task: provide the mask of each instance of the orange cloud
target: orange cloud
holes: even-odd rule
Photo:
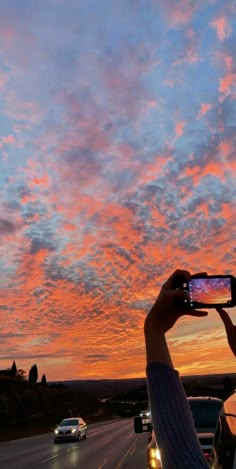
[[[71,231],[69,232],[74,231],[76,230],[76,226],[74,224],[67,222],[63,224],[63,226],[66,231]]]
[[[139,178],[140,183],[147,183],[152,181],[164,171],[165,166],[169,160],[170,157],[166,156],[159,155],[155,155],[153,158],[151,163],[147,163],[140,171]]]
[[[24,205],[32,201],[32,196],[28,195],[24,195],[21,199],[21,203]]]
[[[41,185],[47,188],[49,187],[49,179],[48,175],[45,175],[41,177],[34,177],[32,180],[32,184],[33,184],[37,186]]]
[[[203,103],[202,105],[201,103],[201,108],[198,114],[198,118],[204,115],[211,109],[212,109],[212,105],[208,103],[207,105],[207,103]]]
[[[231,87],[236,85],[236,73],[229,73],[222,79],[220,81],[219,91],[222,93],[227,94],[225,95],[230,94],[231,90]]]

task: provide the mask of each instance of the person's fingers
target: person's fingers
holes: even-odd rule
[[[233,323],[230,317],[226,311],[224,309],[220,308],[216,308],[216,310],[220,316],[222,320],[226,327],[230,327],[233,326]]]
[[[183,290],[173,290],[168,292],[169,299],[171,297],[172,297],[172,301],[175,306],[179,311],[180,315],[189,315],[197,317],[204,317],[208,315],[208,311],[201,310],[189,309],[188,301],[188,299],[186,304],[186,295]]]
[[[208,312],[203,310],[189,310],[187,314],[192,316],[199,317],[203,317],[208,316]]]
[[[175,288],[181,288],[183,282],[191,280],[191,275],[189,271],[185,270],[177,269],[169,278],[164,284],[163,287],[166,289],[171,290]]]

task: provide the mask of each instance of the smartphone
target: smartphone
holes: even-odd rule
[[[231,275],[211,275],[213,276],[201,277],[193,277],[189,282],[183,283],[183,289],[186,296],[185,304],[186,302],[190,308],[210,308],[223,307],[228,308],[236,306],[236,279]]]

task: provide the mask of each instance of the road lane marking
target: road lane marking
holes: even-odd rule
[[[138,440],[140,435],[138,435],[135,439],[130,447],[126,452],[125,454],[119,463],[116,467],[115,469],[122,469],[122,465],[125,461],[131,452],[134,448],[136,444],[137,440]]]
[[[117,421],[112,424],[113,425],[109,424],[109,426],[105,425],[102,428],[101,426],[102,431],[106,432],[108,429],[110,432],[111,428],[112,430],[118,428],[116,427],[120,428],[120,425],[121,421]],[[98,430],[96,429],[89,430],[89,436],[93,436],[96,435],[101,434],[100,428],[100,426]]]
[[[116,469],[122,469],[122,465],[125,461],[129,455],[132,451],[135,446],[138,439],[139,439],[139,435],[138,435],[132,444],[123,457],[119,463],[115,468]]]
[[[98,469],[100,469],[107,463],[107,459],[105,459],[103,463],[99,466],[98,465]]]
[[[130,456],[133,456],[134,452],[135,454],[136,449],[135,445],[130,453]]]
[[[100,445],[99,448],[100,449],[105,446],[105,445],[111,441],[111,438],[110,438],[106,440],[105,441],[105,442]]]
[[[56,455],[55,455],[45,460],[41,461],[38,465],[39,466],[35,466],[38,467],[43,464],[49,461],[58,457],[60,455],[58,454]]]

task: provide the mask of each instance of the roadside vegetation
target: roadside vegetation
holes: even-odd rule
[[[4,441],[53,431],[56,425],[64,418],[74,416],[80,416],[88,423],[124,417],[133,417],[148,407],[148,398],[146,385],[144,379],[142,385],[137,385],[137,382],[130,380],[103,380],[95,382],[88,381],[86,391],[86,382],[75,381],[70,384],[61,382],[53,383],[48,383],[45,373],[39,378],[38,368],[36,364],[32,365],[27,375],[24,369],[18,369],[14,360],[11,367],[5,370],[0,370],[0,418],[1,422],[0,441]],[[207,396],[218,397],[225,400],[234,392],[235,384],[234,380],[228,376],[215,378],[210,376],[203,380],[199,376],[183,382],[187,396]],[[123,390],[126,386],[127,391],[118,391],[119,385]]]
[[[38,383],[36,378],[38,375],[37,366],[33,365],[27,377],[23,369],[18,371],[15,364],[14,367],[0,372],[0,418],[1,422],[0,441],[4,441],[21,437],[33,435],[41,433],[53,431],[56,425],[64,418],[72,416],[80,416],[88,423],[94,422],[100,420],[105,420],[116,417],[109,408],[105,407],[98,399],[87,393],[72,390],[61,383],[57,384],[48,384],[44,374]]]

